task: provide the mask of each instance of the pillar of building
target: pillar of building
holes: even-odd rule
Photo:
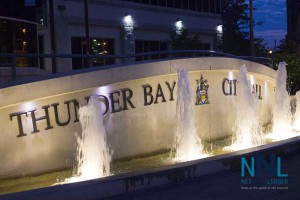
[[[123,20],[124,34],[124,54],[128,56],[134,55],[135,53],[135,46],[134,29],[134,23],[133,19],[131,15],[126,15]],[[125,62],[131,62],[135,61],[135,57],[127,57],[125,60]]]

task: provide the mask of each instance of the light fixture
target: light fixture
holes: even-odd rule
[[[134,21],[132,16],[128,14],[126,14],[123,19],[123,24],[124,28],[127,33],[132,33],[134,25]]]
[[[175,30],[178,35],[182,35],[181,34],[184,28],[183,21],[179,19],[175,22]]]
[[[179,21],[177,21],[175,25],[177,29],[182,29],[183,27],[183,23],[180,19]]]
[[[216,27],[217,32],[220,34],[224,33],[223,32],[223,26],[224,25],[220,24]]]
[[[132,16],[127,14],[124,18],[123,21],[125,26],[126,25],[133,25],[133,20]]]

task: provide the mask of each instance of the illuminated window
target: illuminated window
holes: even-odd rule
[[[37,53],[37,34],[36,25],[17,21],[13,20],[4,19],[0,19],[0,53]],[[20,58],[16,58],[16,67],[38,67],[38,59],[34,58],[25,58],[18,57]],[[6,58],[0,58],[0,67],[2,66],[4,67],[11,66],[13,63],[12,59]]]
[[[113,39],[105,38],[91,38],[90,41],[91,50],[90,51],[91,54],[100,55],[114,55],[114,41]],[[86,41],[84,37],[72,37],[71,41],[72,49],[72,54],[85,54],[86,52]],[[115,59],[111,58],[94,58],[92,59],[91,60],[92,66],[100,66],[104,65],[113,64]],[[86,68],[87,64],[87,59],[78,58],[74,58],[73,57],[72,62],[73,69],[79,69]]]

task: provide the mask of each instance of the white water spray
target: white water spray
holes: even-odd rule
[[[201,144],[201,141],[197,134],[195,123],[195,117],[194,104],[192,98],[190,87],[190,83],[189,81],[187,69],[183,69],[178,71],[177,97],[176,106],[176,118],[175,135],[172,152],[171,151],[172,156],[175,160],[182,161],[193,160],[198,159],[205,156],[203,153],[203,148]]]
[[[80,123],[82,127],[82,133],[81,137],[77,135],[77,141],[78,145],[77,150],[77,157],[78,167],[76,171],[75,176],[65,181],[67,182],[77,182],[87,180],[94,179],[110,175],[111,154],[108,147],[107,142],[107,138],[105,128],[103,122],[103,118],[101,112],[101,105],[99,100],[96,96],[92,96],[89,101],[88,105],[84,106],[79,109]]]
[[[244,64],[242,65],[239,72],[240,81],[239,82],[240,90],[236,99],[236,113],[235,118],[236,116],[235,123],[233,129],[233,138],[232,145],[224,148],[230,150],[239,150],[261,145],[265,143],[265,140],[259,123],[258,104],[258,100],[251,90],[251,83],[248,81],[247,76],[248,71]]]
[[[296,111],[294,115],[293,129],[297,132],[300,132],[300,91],[298,91],[295,96],[296,96]]]
[[[284,62],[280,62],[278,67],[277,74],[276,84],[275,99],[275,103],[273,121],[273,128],[272,133],[267,136],[269,138],[275,140],[279,140],[286,139],[292,137],[291,131],[292,119],[291,109],[290,98],[286,88],[286,80],[287,76],[286,69],[286,63]]]

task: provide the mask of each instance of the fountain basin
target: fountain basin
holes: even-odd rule
[[[132,172],[88,181],[57,186],[34,190],[7,195],[3,195],[2,199],[66,199],[74,199],[78,200],[83,199],[94,199],[103,198],[132,191],[174,183],[179,181],[192,180],[203,176],[225,171],[231,171],[240,170],[241,162],[241,156],[249,158],[258,154],[269,155],[273,153],[279,156],[284,160],[285,157],[291,156],[300,153],[300,137],[295,137],[286,140],[272,143],[249,149],[226,154],[182,163],[175,164],[168,166],[136,172]]]

